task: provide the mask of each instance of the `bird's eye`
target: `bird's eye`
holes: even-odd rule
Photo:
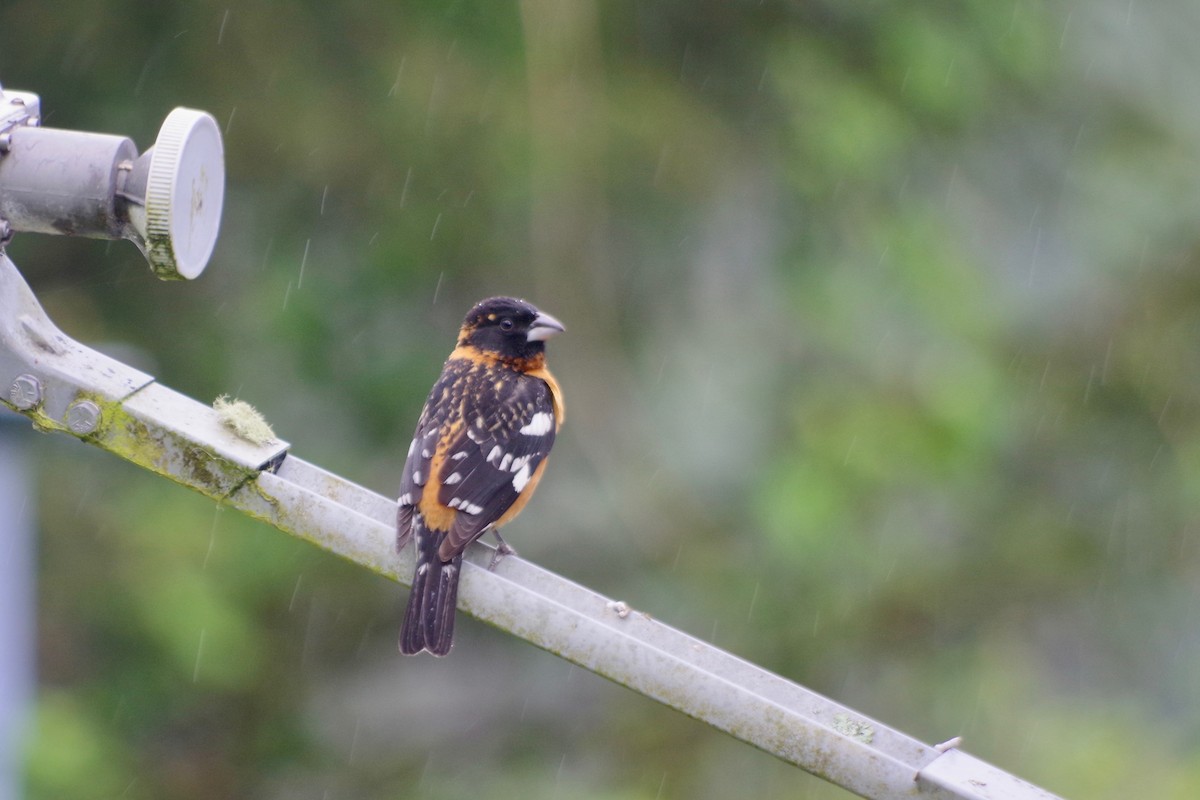
[[[499,322],[499,327],[504,331],[511,331],[514,327],[514,321],[510,318],[504,318]]]

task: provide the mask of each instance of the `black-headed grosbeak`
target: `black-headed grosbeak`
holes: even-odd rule
[[[401,629],[399,647],[404,655],[425,651],[444,657],[451,648],[462,554],[467,546],[488,531],[495,532],[519,514],[538,485],[564,414],[562,394],[545,361],[545,341],[564,330],[563,324],[525,301],[507,297],[495,297],[480,302],[468,312],[453,350],[425,403],[407,457],[400,486],[397,541],[398,550],[414,537],[418,554],[410,595]],[[496,532],[500,553],[512,552]]]

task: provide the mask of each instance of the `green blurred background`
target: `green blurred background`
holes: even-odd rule
[[[222,235],[209,270],[193,284],[158,283],[132,245],[21,235],[8,250],[60,327],[204,402],[226,392],[256,404],[299,456],[392,495],[417,413],[470,303],[495,292],[526,296],[568,324],[549,352],[571,410],[540,494],[507,537],[524,556],[931,743],[962,734],[968,751],[1068,798],[1200,797],[1200,517],[1200,94],[1199,8],[1189,2],[862,2],[496,2],[172,3],[9,0],[0,7],[0,82],[40,94],[47,126],[129,134],[144,150],[174,105],[210,110],[225,132],[228,181]],[[401,659],[394,642],[405,591],[385,580],[63,436],[34,439],[39,475],[38,696],[25,777],[30,798],[844,798],[847,793],[503,634],[464,618],[450,659]]]

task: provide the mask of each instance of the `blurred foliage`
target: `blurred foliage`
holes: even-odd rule
[[[568,323],[550,355],[573,409],[544,488],[509,537],[524,555],[930,742],[963,734],[969,751],[1069,798],[1195,797],[1200,790],[1200,646],[1195,613],[1200,560],[1200,309],[1197,126],[1191,80],[1200,59],[1188,35],[1200,13],[1186,3],[766,2],[145,3],[12,0],[0,9],[0,81],[41,94],[46,125],[126,133],[145,149],[171,106],[209,109],[224,127],[229,178],[221,241],[209,270],[195,284],[158,284],[129,245],[21,236],[8,248],[53,317],[70,335],[129,353],[167,385],[203,400],[227,393],[252,401],[301,455],[383,492],[393,492],[416,413],[468,305],[491,293],[524,294]],[[387,582],[72,442],[40,438],[39,700],[27,754],[29,797],[727,797],[843,797],[846,793],[509,638],[466,621],[450,660],[400,660],[393,644],[403,592]]]

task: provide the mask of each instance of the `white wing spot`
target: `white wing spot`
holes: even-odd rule
[[[513,457],[511,453],[508,453],[503,456],[498,467],[501,471],[508,471],[513,460]]]
[[[410,458],[415,450],[417,443],[417,439],[414,438],[411,442],[407,454]]]
[[[412,494],[407,492],[399,497],[398,502],[399,505],[412,505]]]
[[[466,500],[457,497],[451,499],[448,505],[451,508],[457,509],[471,515],[478,515],[484,510],[482,506],[476,505]]]
[[[495,462],[493,461],[502,455],[502,449],[499,445],[495,445],[489,453],[485,460],[489,463]]]
[[[468,453],[465,451],[459,451],[451,456],[451,460],[458,461],[463,459],[467,457]]]
[[[514,476],[512,481],[513,489],[519,493],[522,492],[529,482],[531,476],[528,463],[526,463],[521,468]]]
[[[427,459],[431,458],[432,454],[430,450],[426,448],[422,448],[421,453],[422,458]]]
[[[478,433],[472,428],[467,430],[467,434],[468,438],[474,443],[479,444],[483,442],[484,438],[483,434]]]
[[[449,475],[443,480],[443,484],[448,485],[453,485],[458,483],[462,480],[462,476],[459,473],[455,472]]]
[[[535,413],[528,423],[519,430],[521,434],[532,436],[542,436],[549,432],[553,426],[553,415],[548,412],[543,411]]]
[[[423,477],[421,471],[418,470],[413,472],[413,481],[418,485],[424,485]]]
[[[514,473],[519,471],[526,466],[531,459],[533,455],[526,455],[513,460],[509,468]]]

